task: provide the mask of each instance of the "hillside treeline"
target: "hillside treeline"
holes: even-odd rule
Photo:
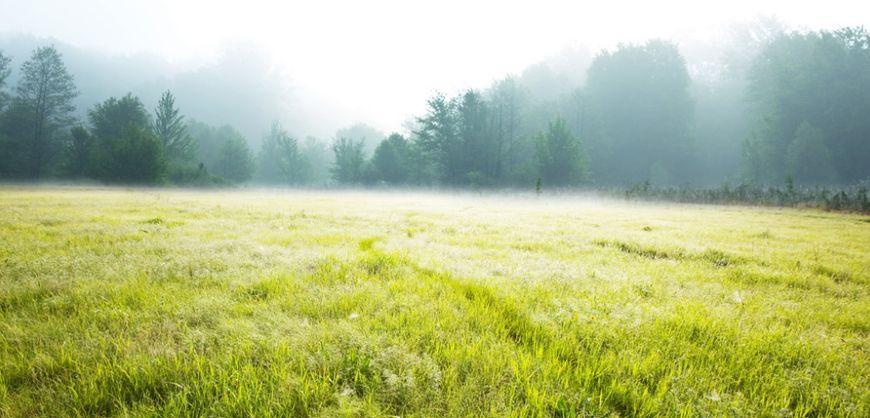
[[[250,183],[297,186],[334,184],[516,188],[625,187],[642,184],[685,187],[724,183],[801,187],[827,185],[855,185],[870,179],[870,34],[862,28],[845,28],[833,31],[779,31],[760,38],[756,50],[725,60],[712,72],[715,82],[701,80],[672,41],[652,40],[642,44],[623,44],[597,54],[584,72],[582,85],[543,94],[516,77],[507,77],[482,90],[468,90],[452,96],[437,94],[427,100],[425,113],[414,118],[404,133],[384,135],[362,125],[340,132],[330,141],[296,138],[277,122],[266,130],[257,150],[233,126],[210,126],[185,117],[169,90],[155,103],[145,103],[133,94],[107,98],[88,109],[85,117],[74,118],[74,99],[80,92],[60,53],[52,46],[40,47],[20,66],[16,85],[6,85],[12,70],[10,57],[0,52],[0,178],[17,181],[83,179],[108,183],[202,185]]]

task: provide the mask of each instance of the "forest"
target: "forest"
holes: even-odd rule
[[[409,120],[404,131],[386,135],[363,123],[338,131],[333,138],[295,137],[279,121],[263,127],[264,136],[251,140],[229,124],[211,125],[188,117],[171,90],[164,91],[156,103],[147,103],[132,93],[105,98],[86,109],[76,109],[77,76],[67,69],[62,54],[51,45],[37,47],[21,64],[12,83],[12,57],[0,51],[0,179],[7,181],[87,181],[111,184],[205,186],[248,184],[295,187],[382,186],[510,189],[594,189],[645,190],[739,187],[841,188],[866,203],[866,184],[870,174],[870,35],[862,26],[816,31],[784,30],[772,24],[745,27],[740,48],[726,48],[705,66],[686,62],[679,44],[665,40],[623,44],[596,53],[581,74],[557,74],[545,66],[532,67],[520,76],[508,76],[483,89],[470,89],[449,95],[435,92],[426,102],[426,111]],[[581,82],[553,82],[562,76]]]

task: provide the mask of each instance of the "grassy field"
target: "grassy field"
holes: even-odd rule
[[[870,217],[796,210],[680,205],[646,205],[577,199],[403,193],[323,192],[194,191],[2,187],[0,191],[0,416],[67,415],[276,416],[869,416],[870,407]]]

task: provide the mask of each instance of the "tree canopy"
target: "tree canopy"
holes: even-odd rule
[[[688,90],[690,80],[685,63],[675,44],[666,41],[654,40],[642,45],[621,45],[613,52],[602,52],[589,67],[586,92],[593,115],[591,120],[594,125],[590,131],[589,150],[592,174],[597,181],[608,184],[617,183],[636,183],[650,180],[655,167],[661,167],[660,182],[675,183],[688,172],[691,153],[691,124],[693,116],[693,103]]]
[[[796,169],[791,164],[802,159],[794,155],[797,149],[813,149],[819,159],[819,166],[832,172],[828,181],[850,183],[870,178],[870,120],[866,117],[870,112],[870,34],[864,28],[845,28],[834,32],[826,31],[782,34],[766,47],[750,69],[748,96],[756,115],[754,122],[754,140],[747,142],[747,154],[753,157],[744,162],[750,175],[757,181],[780,181]],[[818,181],[820,176],[799,176],[796,181]]]
[[[577,187],[647,189],[649,185],[694,187],[734,181],[752,185],[859,185],[870,180],[870,63],[870,34],[864,28],[843,28],[831,31],[788,31],[772,20],[740,26],[705,58],[699,58],[697,47],[661,40],[621,45],[594,55],[583,51],[535,64],[519,74],[498,79],[489,86],[435,94],[426,100],[424,110],[389,137],[366,123],[355,123],[327,138],[302,137],[297,126],[262,126],[264,134],[255,136],[256,157],[247,138],[232,125],[207,125],[188,115],[187,96],[220,87],[220,77],[212,73],[199,82],[204,89],[168,91],[144,101],[134,94],[98,100],[78,121],[71,105],[79,90],[55,47],[37,47],[18,73],[11,72],[11,58],[0,50],[0,179],[74,178],[126,183],[214,185],[254,182],[286,186],[381,185],[512,188]],[[255,102],[259,87],[242,94],[238,103],[220,100],[221,113]],[[260,121],[279,109],[241,109],[239,116],[262,113],[246,121]],[[235,63],[246,70],[261,66],[254,55],[251,63]],[[234,63],[245,56],[224,59]],[[201,103],[192,110],[203,114]],[[254,128],[245,122],[246,133]]]

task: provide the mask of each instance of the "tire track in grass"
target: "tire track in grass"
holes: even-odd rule
[[[850,272],[830,268],[820,264],[812,264],[798,265],[799,270],[806,275],[801,277],[781,273],[783,267],[778,267],[771,272],[765,272],[771,267],[767,262],[751,258],[729,254],[720,250],[711,248],[700,252],[691,252],[681,248],[672,248],[664,249],[628,241],[597,239],[591,243],[604,249],[614,249],[622,253],[656,261],[694,262],[726,271],[726,278],[733,282],[752,285],[782,286],[817,291],[840,297],[849,295],[850,286],[861,286],[864,282]]]
[[[641,245],[636,243],[614,240],[595,240],[591,242],[597,246],[604,248],[613,248],[625,253],[653,260],[674,260],[679,261],[692,260],[709,263],[714,267],[721,268],[746,264],[752,261],[739,257],[728,254],[716,249],[708,249],[699,253],[690,253],[681,249],[661,249],[654,247]]]

